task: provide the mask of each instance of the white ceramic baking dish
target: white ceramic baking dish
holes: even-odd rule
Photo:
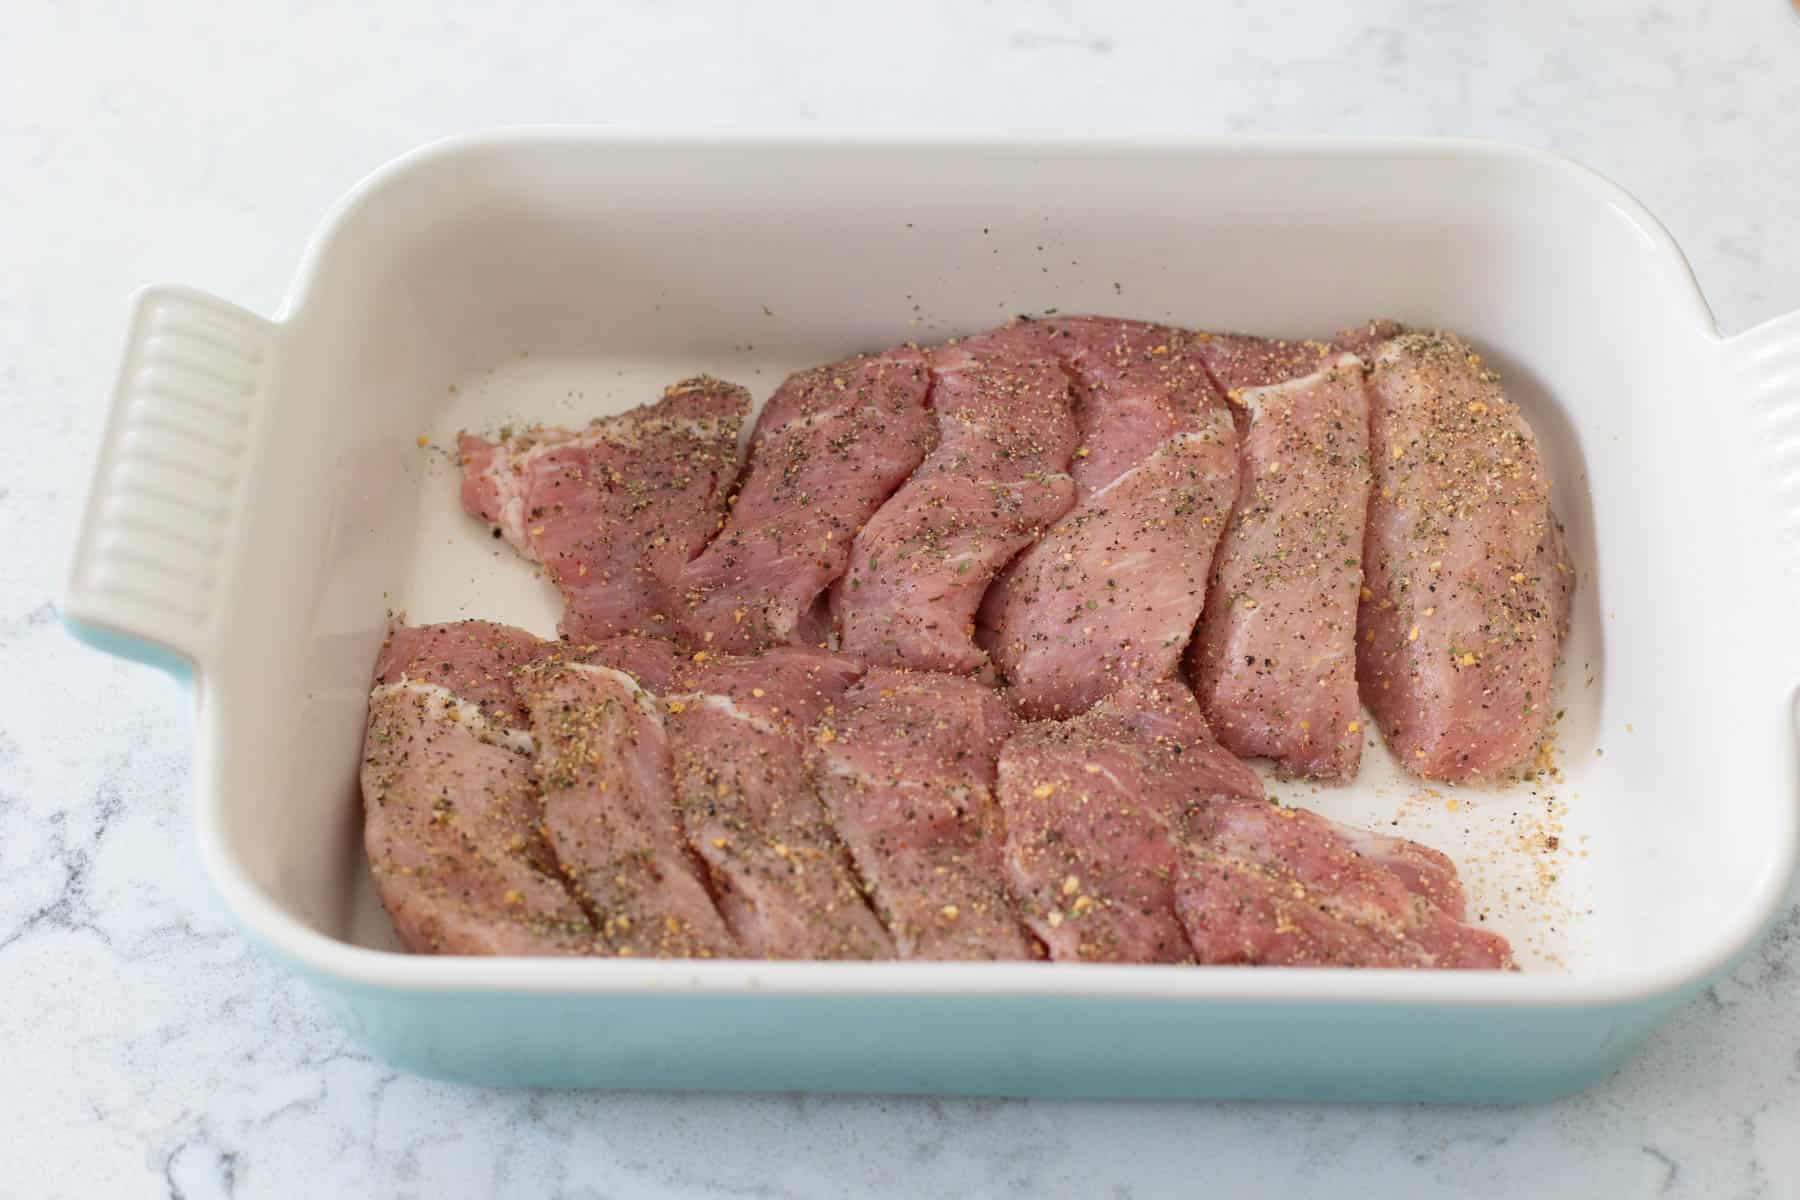
[[[1796,829],[1794,546],[1800,523],[1800,313],[1730,339],[1720,337],[1676,246],[1630,197],[1582,168],[1533,152],[1465,142],[1201,141],[1150,144],[696,140],[554,128],[494,133],[434,145],[389,165],[357,188],[325,223],[274,321],[183,289],[153,288],[140,299],[71,570],[65,614],[80,637],[191,676],[197,713],[197,822],[205,863],[225,901],[260,942],[310,979],[360,1038],[403,1067],[458,1079],[566,1085],[999,1093],[1511,1099],[1564,1092],[1613,1070],[1667,1010],[1721,972],[1768,920],[1791,875]],[[482,616],[553,630],[552,590],[458,511],[449,435],[524,417],[576,422],[653,397],[662,383],[705,369],[767,393],[787,369],[910,338],[928,340],[1053,308],[1291,335],[1315,334],[1375,314],[1464,332],[1497,364],[1544,440],[1581,585],[1563,675],[1560,783],[1483,792],[1421,789],[1395,777],[1378,749],[1354,788],[1276,791],[1334,815],[1418,835],[1459,857],[1484,920],[1516,939],[1528,969],[1519,975],[1099,966],[495,960],[397,954],[361,854],[357,770],[370,665],[391,609],[420,621]]]

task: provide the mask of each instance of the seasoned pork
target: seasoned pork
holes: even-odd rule
[[[1339,781],[1357,772],[1365,705],[1406,768],[1431,780],[1490,780],[1526,760],[1543,734],[1574,581],[1534,436],[1495,378],[1460,340],[1376,321],[1323,341],[1280,341],[1095,316],[1021,321],[925,351],[906,346],[795,373],[770,398],[736,473],[746,392],[707,377],[676,384],[657,403],[571,431],[540,428],[461,440],[463,506],[546,571],[566,600],[559,642],[487,622],[394,628],[376,664],[362,768],[366,844],[378,890],[406,947],[422,953],[1029,961],[1512,968],[1506,940],[1472,924],[1455,864],[1429,847],[1269,802],[1245,758],[1266,757],[1281,774]]]
[[[1345,828],[1310,812],[1255,802],[1219,801],[1196,811],[1190,855],[1182,861],[1176,884],[1177,908],[1200,962],[1279,965],[1474,968],[1512,967],[1511,947],[1497,935],[1462,924],[1462,894],[1449,861],[1424,847]]]
[[[1460,922],[1466,920],[1466,898],[1454,863],[1440,852],[1408,839],[1332,823],[1332,832],[1346,843],[1356,854],[1393,874],[1405,888],[1429,901],[1453,919]]]
[[[417,953],[534,955],[591,953],[597,942],[589,917],[570,893],[541,830],[543,816],[532,771],[533,745],[523,705],[513,685],[513,671],[534,660],[543,644],[524,631],[481,621],[442,626],[394,628],[377,659],[361,768],[367,853],[379,894],[405,947]]]
[[[999,792],[1006,824],[1008,877],[1027,920],[1057,960],[1463,967],[1510,967],[1510,951],[1502,938],[1462,925],[1464,897],[1449,859],[1415,843],[1341,826],[1309,813],[1265,801],[1255,774],[1214,741],[1191,693],[1176,682],[1121,688],[1079,718],[1027,726],[1008,742],[1001,756]]]
[[[1377,319],[1336,333],[1329,342],[1312,339],[1290,340],[1231,333],[1201,333],[1197,349],[1216,383],[1231,398],[1244,389],[1267,387],[1315,373],[1343,354],[1353,354],[1368,362],[1383,344],[1405,331],[1397,322]]]
[[[1217,556],[1203,618],[1187,656],[1188,673],[1214,734],[1235,754],[1273,759],[1281,773],[1342,781],[1356,775],[1363,741],[1355,667],[1356,620],[1369,486],[1368,409],[1362,360],[1347,354],[1328,359],[1310,374],[1278,384],[1234,390],[1245,421],[1238,500]]]
[[[674,806],[671,757],[660,705],[630,674],[608,666],[567,661],[541,663],[520,673],[520,688],[530,711],[537,756],[534,766],[543,799],[543,822],[572,889],[593,918],[605,951],[619,956],[708,957],[731,955],[737,948],[702,881],[699,865],[684,845]]]
[[[1406,328],[1396,321],[1386,319],[1373,319],[1360,325],[1339,331],[1332,340],[1332,347],[1339,352],[1355,354],[1367,363],[1372,361],[1382,345],[1388,341],[1406,332]]]
[[[489,523],[529,560],[540,563],[564,595],[563,636],[580,643],[623,633],[672,633],[680,574],[717,529],[736,466],[738,433],[750,399],[742,388],[710,378],[694,378],[671,386],[659,402],[594,422],[581,432],[536,428],[491,442],[468,433],[459,438],[465,510]]]
[[[847,572],[831,592],[843,649],[876,665],[956,672],[976,671],[988,658],[974,641],[976,611],[992,579],[1010,559],[1069,509],[1076,490],[1067,470],[1077,442],[1069,378],[1054,357],[999,348],[973,350],[954,344],[934,350],[932,406],[938,427],[937,446],[856,537]]]
[[[1033,339],[1053,349],[1077,378],[1081,442],[1072,471],[1079,491],[1074,509],[1013,561],[987,595],[980,614],[983,641],[1011,685],[1019,708],[1029,716],[1075,715],[1129,679],[1149,682],[1172,677],[1202,608],[1212,557],[1235,495],[1238,476],[1236,434],[1228,408],[1207,374],[1196,336],[1175,328],[1101,318],[1063,318],[1013,327],[975,339]]]
[[[1192,812],[1220,796],[1261,798],[1257,776],[1214,741],[1191,693],[1177,682],[1123,687],[1077,718],[1028,724],[1007,742],[1000,757],[998,792],[1006,827],[1006,875],[1027,922],[1058,961],[1192,962],[1193,950],[1175,912],[1174,883]]]
[[[795,642],[819,643],[826,633],[815,616],[815,604],[844,572],[856,534],[922,461],[937,436],[926,402],[931,378],[924,353],[903,347],[795,373],[778,388],[758,417],[738,491],[722,530],[681,573],[685,625],[692,640],[723,651],[746,651]]]
[[[998,752],[1014,728],[1014,720],[995,692],[962,676],[872,669],[815,728],[810,764],[820,793],[903,959],[1021,959],[1036,957],[1036,945],[1023,928],[1002,880],[1002,827],[993,793]]]
[[[1566,623],[1572,577],[1549,506],[1549,484],[1533,432],[1490,372],[1464,343],[1449,334],[1411,334],[1388,342],[1376,357],[1370,380],[1373,485],[1365,541],[1365,582],[1360,612],[1357,669],[1362,697],[1403,767],[1424,778],[1461,782],[1499,776],[1532,755],[1552,708],[1548,691]]]
[[[644,688],[659,694],[666,689],[687,657],[674,643],[662,638],[632,635],[621,635],[590,642],[552,644],[539,657],[544,660],[592,663],[625,672]]]
[[[745,953],[751,957],[840,959],[893,957],[893,943],[871,909],[807,769],[806,752],[814,723],[831,713],[863,669],[852,660],[826,651],[796,647],[772,649],[757,657],[708,657],[682,672],[678,686],[666,695],[667,727],[673,751],[676,802],[688,843],[706,865],[721,914]]]

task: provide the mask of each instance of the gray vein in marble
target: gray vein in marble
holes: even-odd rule
[[[1647,1144],[1641,1147],[1642,1151],[1660,1164],[1666,1173],[1656,1188],[1656,1195],[1668,1195],[1680,1179],[1680,1166],[1678,1162],[1652,1145]]]
[[[1084,51],[1098,55],[1108,55],[1114,52],[1113,42],[1109,38],[1021,31],[1012,35],[1009,43],[1012,48],[1025,51],[1066,48]]]

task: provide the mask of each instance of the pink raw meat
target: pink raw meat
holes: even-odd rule
[[[1469,347],[1449,334],[1411,334],[1388,342],[1376,358],[1370,380],[1373,486],[1365,542],[1365,584],[1359,617],[1358,674],[1362,696],[1403,768],[1425,778],[1459,782],[1500,776],[1532,755],[1553,708],[1549,692],[1566,622],[1572,578],[1549,505],[1549,483],[1532,429]]]
[[[1341,352],[1355,354],[1366,362],[1372,361],[1381,346],[1390,340],[1406,332],[1405,327],[1398,322],[1388,319],[1372,319],[1360,325],[1339,331],[1332,340],[1333,348]]]
[[[509,728],[524,728],[530,720],[516,686],[517,672],[557,646],[516,627],[478,620],[420,626],[393,624],[379,653],[375,669],[375,685],[395,684],[405,679],[441,687],[467,703],[479,706],[490,718]]]
[[[1350,849],[1363,858],[1393,873],[1406,889],[1430,901],[1452,919],[1460,922],[1466,920],[1466,897],[1454,863],[1441,852],[1407,839],[1333,823],[1333,832],[1344,840]]]
[[[573,890],[592,916],[606,951],[617,956],[702,958],[733,955],[737,949],[702,881],[701,869],[683,842],[674,806],[671,756],[659,703],[626,672],[592,663],[547,662],[521,672],[520,685],[531,713],[537,756],[534,767],[543,799],[544,825]]]
[[[1200,333],[1198,350],[1215,382],[1230,398],[1243,389],[1265,387],[1306,376],[1327,367],[1332,360],[1347,352],[1369,361],[1382,344],[1404,332],[1404,327],[1391,320],[1378,319],[1338,332],[1328,342],[1314,339],[1288,340],[1233,333]]]
[[[1356,775],[1363,741],[1355,668],[1357,610],[1369,486],[1368,411],[1363,362],[1353,355],[1338,355],[1310,374],[1275,385],[1240,389],[1236,401],[1246,418],[1238,499],[1217,556],[1205,612],[1187,657],[1187,669],[1210,725],[1221,742],[1238,755],[1271,758],[1283,774],[1342,781]]]
[[[821,641],[824,631],[814,617],[814,605],[845,570],[856,534],[922,461],[937,436],[926,402],[930,377],[925,355],[912,347],[901,347],[795,373],[780,386],[759,415],[736,497],[722,530],[680,574],[689,637],[721,651],[749,651],[772,645]]]
[[[748,393],[734,385],[701,376],[671,386],[659,402],[595,421],[582,431],[535,428],[491,442],[468,433],[459,437],[465,511],[493,525],[525,558],[541,564],[563,594],[565,606],[560,628],[564,636],[579,643],[625,633],[674,633],[680,573],[702,549],[723,518],[725,495],[736,469],[738,433],[749,403]]]
[[[847,571],[830,595],[843,649],[877,665],[957,672],[976,671],[988,661],[973,637],[975,613],[992,579],[1016,553],[1068,510],[1075,492],[1068,470],[1076,439],[1069,379],[1054,358],[997,348],[974,350],[954,344],[932,351],[932,405],[938,426],[938,443],[914,473],[857,535]]]
[[[617,637],[604,637],[597,642],[565,643],[559,654],[570,662],[589,662],[623,671],[652,692],[662,695],[688,657],[670,640],[659,637],[640,637],[631,633],[622,633]]]
[[[835,712],[822,717],[814,735],[810,764],[820,793],[903,959],[1025,959],[1039,956],[1023,927],[1002,881],[1002,827],[994,793],[996,757],[1016,723],[995,692],[964,677],[877,668],[855,685]]]
[[[986,597],[979,616],[984,644],[1012,686],[1017,704],[1029,716],[1075,715],[1128,680],[1151,682],[1172,677],[1200,613],[1213,554],[1237,490],[1236,432],[1227,406],[1207,374],[1195,336],[1179,329],[1104,318],[1076,317],[1018,325],[975,339],[1035,339],[1055,350],[1076,377],[1083,444],[1073,467],[1079,497],[1073,510],[1012,562]]]
[[[893,957],[894,945],[868,903],[807,770],[806,753],[813,724],[833,709],[863,670],[855,661],[827,651],[793,647],[772,649],[756,657],[706,657],[685,670],[664,702],[673,754],[676,802],[689,845],[706,865],[724,919],[748,956],[775,958],[864,959]]]
[[[1310,812],[1255,802],[1218,801],[1196,813],[1189,855],[1177,873],[1177,908],[1201,963],[1467,968],[1511,968],[1511,950],[1503,937],[1459,923],[1461,891],[1448,860],[1425,848],[1345,828]]]
[[[1262,797],[1256,775],[1215,743],[1191,693],[1177,682],[1123,687],[1080,716],[1067,721],[1029,724],[1007,742],[1000,759],[998,791],[1006,826],[1006,867],[1010,884],[1028,923],[1058,961],[1189,962],[1194,955],[1174,908],[1174,879],[1192,812],[1219,797]]]
[[[524,631],[483,621],[442,626],[394,628],[378,659],[370,702],[361,778],[365,807],[365,845],[377,889],[403,943],[415,953],[541,955],[592,953],[598,942],[588,916],[571,895],[541,830],[542,810],[532,773],[532,742],[512,679],[514,670],[533,659],[543,644]]]

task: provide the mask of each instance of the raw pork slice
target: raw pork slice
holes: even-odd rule
[[[931,378],[924,353],[905,346],[795,373],[778,388],[758,417],[740,485],[722,530],[680,576],[690,638],[720,650],[749,651],[772,645],[820,641],[826,632],[813,617],[814,604],[844,572],[854,538],[873,514],[918,466],[937,436],[926,402]]]
[[[1188,671],[1210,726],[1222,744],[1238,755],[1271,758],[1283,774],[1334,780],[1351,779],[1359,767],[1363,738],[1355,669],[1356,619],[1369,488],[1368,411],[1363,362],[1353,355],[1339,355],[1311,374],[1276,385],[1240,389],[1236,401],[1246,417],[1238,500],[1218,553],[1203,618],[1186,659]]]
[[[1404,326],[1390,319],[1373,319],[1361,325],[1338,331],[1331,344],[1336,351],[1355,354],[1366,362],[1371,362],[1383,344],[1407,331]]]
[[[520,687],[530,711],[537,750],[535,770],[543,798],[544,825],[570,884],[593,918],[606,952],[619,956],[708,957],[732,955],[735,946],[682,839],[674,808],[671,757],[660,707],[629,673],[590,663],[548,662],[521,671]]]
[[[565,606],[559,630],[578,643],[624,633],[672,633],[680,574],[718,527],[736,466],[738,434],[750,399],[741,387],[701,376],[671,386],[659,402],[595,421],[582,431],[536,428],[492,442],[466,433],[458,441],[464,476],[462,498],[465,511],[489,523],[528,559],[541,564],[563,594]]]
[[[1511,948],[1501,936],[1461,924],[1463,896],[1450,861],[1422,846],[1339,826],[1313,813],[1256,802],[1218,801],[1198,810],[1192,827],[1193,843],[1177,874],[1177,908],[1200,962],[1280,965],[1470,968],[1512,968]]]
[[[1009,560],[1070,508],[1075,490],[1068,471],[1077,440],[1069,378],[1054,357],[999,348],[975,350],[953,344],[933,351],[933,402],[939,442],[909,479],[856,537],[847,573],[831,592],[843,649],[877,665],[967,673],[985,665],[988,657],[974,642],[975,613],[990,582]]]
[[[658,695],[667,690],[678,671],[688,658],[674,643],[662,638],[632,635],[621,635],[579,644],[561,643],[540,656],[540,660],[583,662],[614,668],[630,675],[644,688]]]
[[[997,754],[1016,723],[995,692],[962,676],[872,669],[816,727],[810,762],[820,793],[903,959],[1025,959],[1039,956],[1002,883],[1002,828],[993,792]]]
[[[1152,685],[1127,685],[1071,721],[1029,724],[1007,742],[1000,759],[998,792],[1006,827],[1006,870],[1027,921],[1057,961],[1188,962],[1194,953],[1175,911],[1174,881],[1192,812],[1220,797],[1262,797],[1257,776],[1214,741],[1190,691],[1173,681]]]
[[[1407,890],[1429,901],[1458,923],[1466,920],[1466,897],[1454,863],[1440,852],[1410,840],[1331,822],[1332,830],[1356,854],[1393,874]]]
[[[365,807],[365,845],[378,891],[406,948],[419,953],[535,955],[585,954],[596,948],[595,930],[558,871],[554,854],[541,832],[542,812],[532,771],[532,739],[512,680],[514,669],[533,660],[543,643],[521,630],[479,621],[451,625],[395,628],[379,654],[370,702],[361,778]]]
[[[774,958],[861,959],[893,957],[893,943],[870,908],[807,770],[806,751],[813,724],[831,711],[863,670],[855,661],[820,649],[775,648],[755,657],[706,657],[686,671],[664,702],[674,759],[676,801],[689,845],[707,866],[721,914],[747,956]]]
[[[1151,682],[1172,677],[1201,611],[1212,558],[1237,490],[1237,436],[1228,407],[1207,374],[1195,336],[1177,328],[1082,316],[1012,326],[971,341],[1032,339],[1052,349],[1076,376],[1082,445],[1072,468],[1079,494],[1073,510],[1012,562],[988,594],[981,610],[982,641],[1012,686],[1017,704],[1030,717],[1077,714],[1127,680]]]
[[[1500,776],[1533,754],[1552,708],[1549,692],[1566,622],[1572,577],[1560,548],[1560,533],[1549,510],[1549,481],[1531,428],[1468,346],[1448,334],[1412,334],[1388,342],[1375,359],[1370,381],[1373,484],[1365,541],[1365,584],[1360,612],[1357,671],[1362,695],[1403,767],[1424,778],[1459,782]]]
[[[1384,343],[1405,331],[1402,326],[1392,320],[1378,319],[1336,333],[1329,342],[1309,338],[1297,341],[1228,333],[1200,333],[1198,350],[1215,382],[1235,401],[1235,393],[1245,389],[1265,387],[1308,375],[1328,366],[1330,361],[1347,352],[1369,361]]]

